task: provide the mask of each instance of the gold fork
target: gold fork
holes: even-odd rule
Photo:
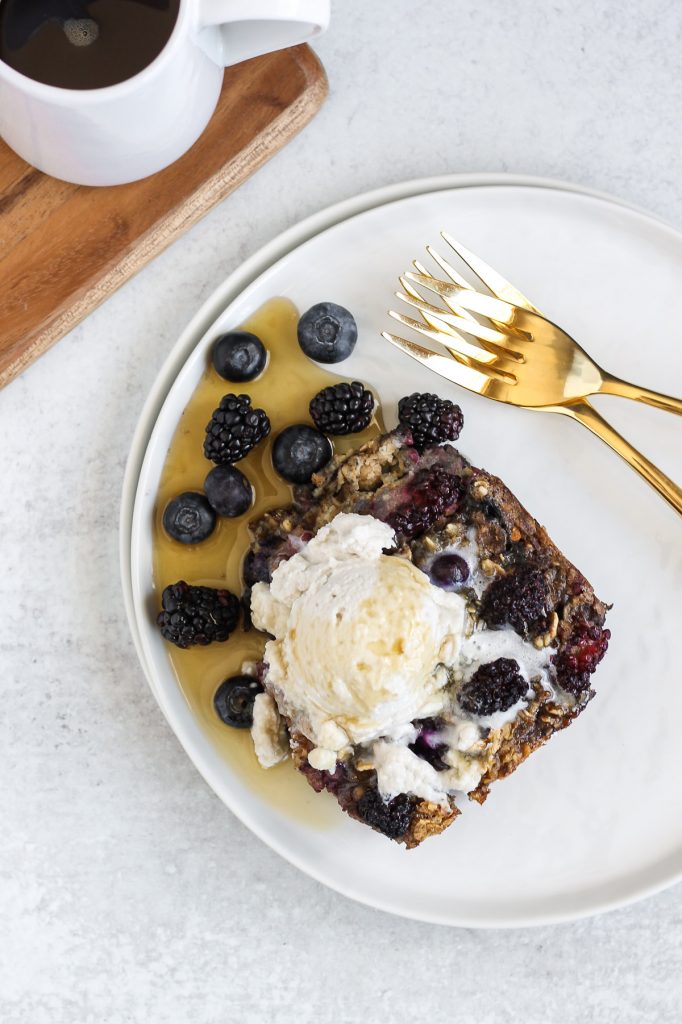
[[[421,312],[421,321],[395,311],[388,311],[395,320],[447,348],[448,356],[384,331],[383,337],[417,361],[464,388],[498,401],[530,409],[560,413],[580,422],[609,445],[682,515],[682,489],[617,432],[591,404],[587,397],[601,392],[631,398],[682,416],[682,400],[625,382],[599,367],[570,335],[546,318],[523,294],[493,269],[443,231],[443,238],[493,295],[478,292],[430,246],[426,249],[450,281],[443,281],[433,276],[415,260],[415,270],[400,278],[404,291],[395,294]],[[436,294],[448,307],[437,306],[423,298],[416,286]]]

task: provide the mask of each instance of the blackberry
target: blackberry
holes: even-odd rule
[[[545,621],[548,608],[549,597],[546,582],[543,574],[540,570],[530,567],[520,567],[506,575],[495,579],[488,587],[483,596],[480,613],[481,617],[490,628],[497,629],[509,624],[523,637],[540,630]]]
[[[397,533],[408,539],[415,537],[427,531],[436,522],[445,515],[454,510],[460,500],[463,490],[459,477],[446,471],[438,466],[430,468],[418,470],[407,488],[404,500],[388,514],[387,521]]]
[[[557,680],[563,690],[578,698],[590,688],[590,673],[587,671],[580,671],[576,668],[572,668],[567,664],[558,661],[557,668]]]
[[[378,791],[373,788],[365,792],[358,802],[357,809],[358,816],[367,824],[392,839],[400,839],[408,830],[412,821],[413,811],[413,800],[406,794],[400,794],[388,802],[384,801]]]
[[[463,426],[463,415],[460,407],[449,400],[443,399],[434,394],[416,392],[401,399],[398,408],[399,423],[411,431],[414,446],[419,450],[446,441],[453,441],[457,439]]]
[[[311,416],[318,429],[324,433],[332,435],[345,435],[359,432],[365,429],[371,421],[374,407],[374,396],[358,380],[349,384],[345,382],[323,388],[312,400],[309,407]]]
[[[222,399],[219,406],[213,413],[211,420],[206,428],[206,437],[204,443],[204,453],[206,458],[218,464],[236,462],[244,458],[270,431],[270,421],[264,410],[251,408],[251,398],[247,395],[226,394]]]
[[[459,703],[463,710],[471,714],[484,716],[499,712],[506,711],[519,701],[528,690],[528,685],[521,675],[518,663],[513,659],[499,658],[494,661],[480,666],[468,681],[462,687],[459,694]]]
[[[183,580],[164,588],[162,596],[162,609],[157,619],[163,638],[181,648],[197,645],[206,645],[215,641],[226,641],[236,627],[239,616],[239,601],[231,591],[200,586],[190,586]]]
[[[611,634],[609,629],[604,629],[599,625],[582,620],[575,624],[571,637],[563,649],[553,659],[559,685],[567,692],[577,697],[590,688],[590,677],[606,652]]]

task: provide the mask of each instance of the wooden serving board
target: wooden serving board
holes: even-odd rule
[[[5,385],[271,157],[311,119],[327,95],[327,80],[322,66],[307,45],[263,56],[226,71],[220,102],[206,131],[189,152],[172,166],[143,181],[111,188],[80,187],[50,178],[24,162],[0,140],[0,387]]]

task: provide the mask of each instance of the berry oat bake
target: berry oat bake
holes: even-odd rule
[[[266,513],[251,524],[252,544],[244,563],[245,611],[255,626],[271,635],[257,673],[262,689],[253,701],[253,737],[258,758],[266,768],[289,754],[315,791],[329,791],[350,816],[410,848],[445,829],[458,816],[457,796],[483,803],[493,782],[510,774],[556,731],[572,723],[593,695],[589,679],[606,650],[610,632],[603,627],[606,609],[590,585],[499,479],[471,465],[451,444],[461,428],[460,408],[431,396],[412,396],[401,403],[399,427],[354,451],[336,456],[306,484],[295,488],[293,505]]]
[[[242,599],[229,589],[177,582],[165,586],[157,621],[164,638],[181,650],[229,642],[226,663],[239,668],[213,692],[213,710],[224,725],[250,730],[259,764],[268,769],[289,756],[316,792],[328,791],[351,817],[409,848],[442,831],[459,815],[458,799],[486,800],[491,783],[510,774],[555,732],[571,723],[592,698],[591,676],[607,649],[606,607],[499,478],[471,465],[454,446],[463,424],[460,406],[430,393],[413,393],[399,401],[397,429],[379,435],[374,393],[360,381],[330,381],[309,400],[309,422],[291,421],[302,414],[298,394],[291,396],[284,415],[280,373],[284,357],[250,331],[238,330],[218,337],[205,386],[213,397],[218,379],[253,385],[253,393],[224,393],[204,430],[203,451],[180,448],[179,464],[206,473],[202,490],[197,490],[198,474],[181,477],[193,489],[171,490],[161,517],[163,536],[186,569],[205,546],[197,583],[207,574],[235,587],[242,552]],[[324,363],[342,362],[353,350],[359,333],[352,313],[335,303],[317,303],[297,321],[297,346],[289,354],[303,374],[311,358]],[[276,501],[287,507],[269,508],[273,472],[279,479]],[[233,560],[230,578],[221,574],[220,553]],[[346,437],[367,432],[349,449]],[[260,377],[279,385],[263,392]]]

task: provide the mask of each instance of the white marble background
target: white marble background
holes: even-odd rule
[[[678,1022],[682,1016],[682,887],[611,915],[563,927],[486,933],[421,925],[357,906],[303,876],[254,838],[219,802],[186,759],[149,694],[128,635],[118,579],[117,518],[123,468],[139,410],[166,352],[197,307],[241,260],[295,221],[348,195],[402,179],[448,172],[507,171],[559,177],[615,193],[681,225],[680,145],[682,10],[674,0],[624,2],[469,0],[337,0],[331,32],[318,44],[332,83],[330,100],[309,128],[265,168],[1,394],[0,639],[3,702],[0,717],[0,1020],[5,1024],[193,1024],[278,1022],[353,1024],[362,1019],[427,1022],[476,1019],[481,1024]]]

